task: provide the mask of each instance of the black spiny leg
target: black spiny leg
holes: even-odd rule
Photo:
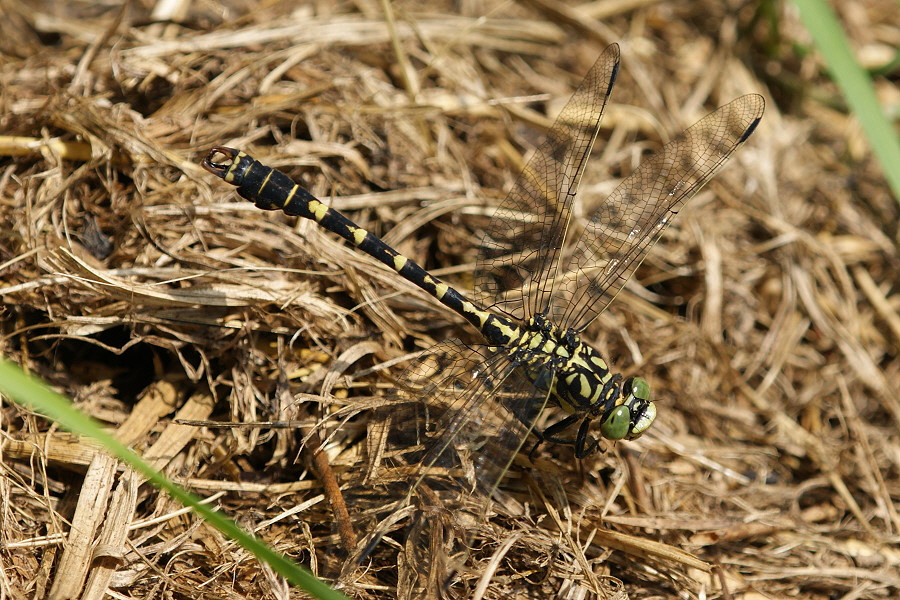
[[[577,414],[571,414],[558,422],[549,426],[542,431],[535,429],[532,431],[538,440],[529,452],[529,458],[533,457],[539,446],[543,443],[548,441],[561,444],[575,446],[577,440],[560,439],[556,437],[556,434],[569,428],[582,416]]]
[[[539,440],[532,449],[529,456],[533,456],[539,445],[546,441],[560,444],[573,446],[576,458],[582,459],[596,451],[599,446],[599,440],[589,435],[589,431],[592,420],[576,413],[570,415],[546,428],[542,432],[534,431]],[[574,440],[557,437],[558,434],[568,429],[578,420],[581,420]]]
[[[599,447],[599,439],[593,437],[589,435],[589,428],[592,420],[588,418],[584,418],[579,427],[575,442],[575,452],[576,458],[584,458],[596,451]]]

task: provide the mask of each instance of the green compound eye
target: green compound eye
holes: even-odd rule
[[[650,397],[650,386],[643,378],[637,377],[632,380],[630,394],[639,400],[648,401]]]
[[[628,406],[631,414],[637,421],[630,425],[625,437],[629,440],[637,439],[651,426],[656,417],[656,405],[650,401],[650,386],[644,378],[636,377],[627,381],[623,387],[623,393],[626,397],[623,402],[623,406]]]
[[[624,405],[619,405],[612,411],[607,419],[601,424],[600,431],[602,436],[607,439],[616,441],[625,438],[629,433],[631,422],[631,412],[628,406]]]
[[[622,403],[613,409],[607,418],[601,425],[600,430],[603,437],[609,440],[636,439],[651,425],[656,415],[655,405],[649,401],[650,395],[650,387],[646,380],[638,376],[625,381],[622,387]],[[632,423],[632,417],[638,418],[638,423]]]

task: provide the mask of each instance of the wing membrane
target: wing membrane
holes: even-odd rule
[[[551,316],[561,327],[581,331],[609,305],[687,200],[697,193],[744,142],[756,127],[764,111],[764,99],[755,93],[738,98],[711,113],[686,130],[641,164],[637,170],[620,184],[597,210],[593,212],[575,245],[565,272],[576,274],[570,281],[556,283]]]
[[[557,119],[544,142],[540,145],[489,224],[482,242],[475,278],[476,287],[493,307],[515,318],[523,320],[548,308],[550,295],[548,281],[554,277],[570,218],[572,203],[589,155],[599,130],[599,125],[617,75],[619,64],[619,46],[613,43],[601,54]]]
[[[404,542],[408,583],[417,594],[437,581],[444,582],[452,569],[446,564],[428,563],[428,558],[444,554],[426,551],[434,544],[456,539],[466,548],[474,532],[452,518],[462,511],[472,513],[474,525],[482,522],[492,495],[546,402],[546,393],[538,392],[505,351],[485,346],[468,346],[457,340],[449,340],[430,349],[400,377],[399,402],[388,407],[383,416],[387,438],[383,453],[385,466],[375,481],[383,479],[392,490],[390,496],[398,500],[389,510],[403,512],[403,519],[408,518]],[[387,532],[398,527],[398,518],[389,513],[375,530],[363,554],[368,555]]]

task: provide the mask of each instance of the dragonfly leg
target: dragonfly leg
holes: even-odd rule
[[[589,435],[589,429],[591,422],[591,418],[584,418],[579,427],[575,442],[575,452],[576,458],[582,459],[598,450],[599,444],[599,440]]]
[[[589,431],[592,420],[580,414],[572,414],[540,431],[534,431],[539,439],[528,456],[532,457],[538,446],[543,442],[547,441],[555,443],[573,446],[577,458],[584,458],[598,450],[599,440],[589,435]],[[581,421],[574,439],[558,438],[558,434],[572,427],[580,419]]]
[[[557,437],[557,434],[568,429],[584,416],[577,414],[572,414],[559,421],[547,427],[542,431],[534,430],[534,434],[538,437],[538,441],[529,453],[529,457],[532,457],[540,444],[546,441],[573,446],[577,446],[577,439],[565,439]]]

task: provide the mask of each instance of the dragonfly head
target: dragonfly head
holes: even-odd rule
[[[643,378],[634,377],[628,379],[622,384],[621,395],[617,404],[601,424],[600,431],[603,437],[609,440],[619,440],[624,439],[633,440],[638,438],[651,426],[656,416],[656,406],[650,399],[650,386]]]

